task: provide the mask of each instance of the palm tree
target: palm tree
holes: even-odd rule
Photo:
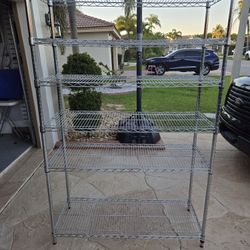
[[[124,0],[124,16],[120,16],[113,22],[115,22],[115,26],[118,31],[126,31],[128,39],[130,39],[132,35],[136,34],[135,33],[136,21],[136,16],[133,12],[135,4],[135,0]]]
[[[213,28],[212,34],[212,38],[217,38],[219,39],[225,37],[225,31],[223,27],[221,26],[223,25],[217,24],[215,28]]]
[[[115,26],[117,30],[121,32],[122,31],[126,31],[127,38],[130,39],[135,37],[136,29],[136,16],[137,15],[133,14],[126,17],[127,16],[119,16],[115,21]]]
[[[125,16],[127,19],[130,15],[131,16],[135,6],[135,0],[124,0],[124,10]]]
[[[172,29],[172,31],[167,33],[165,36],[167,38],[173,40],[175,40],[182,37],[182,32],[180,31],[175,30],[177,29]]]
[[[146,17],[145,29],[146,27],[152,34],[152,30],[155,29],[156,26],[161,27],[161,24],[159,19],[157,15],[152,14],[151,13],[149,17]]]
[[[77,39],[78,37],[76,21],[76,4],[74,0],[67,0],[68,10],[69,21],[70,25],[71,37],[73,39]],[[72,45],[72,50],[73,54],[75,54],[79,53],[79,46],[77,45]]]

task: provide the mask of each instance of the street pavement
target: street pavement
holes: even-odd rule
[[[250,77],[250,60],[248,61],[244,59],[241,62],[241,68],[240,75],[249,75]],[[227,63],[227,70],[225,70],[229,73],[233,72],[232,71],[233,60],[228,60]],[[222,65],[222,62],[219,64]]]

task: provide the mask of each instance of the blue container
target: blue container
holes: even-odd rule
[[[18,69],[7,69],[5,70],[0,70],[0,100],[19,100],[23,98],[23,94],[20,75]]]

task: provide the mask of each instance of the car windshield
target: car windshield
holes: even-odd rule
[[[174,53],[178,50],[173,50],[175,51],[170,51],[169,53],[165,55],[165,57],[170,56],[174,54],[176,54]]]

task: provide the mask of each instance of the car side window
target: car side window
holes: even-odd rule
[[[196,58],[201,57],[201,52],[199,51],[188,51],[187,54],[188,52],[188,56],[194,58],[195,57]]]
[[[179,52],[178,52],[172,57],[175,59],[183,59],[185,56],[185,52],[181,51]]]
[[[193,51],[186,51],[185,54],[185,58],[188,59],[189,58],[193,58],[194,56]]]

